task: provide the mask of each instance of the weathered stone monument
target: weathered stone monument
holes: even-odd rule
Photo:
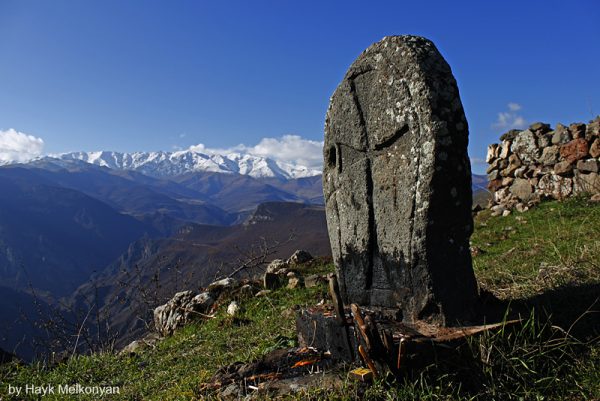
[[[466,315],[476,302],[477,288],[471,264],[469,240],[473,227],[471,212],[471,170],[467,152],[468,128],[456,83],[449,66],[431,41],[417,36],[390,36],[366,49],[351,66],[332,97],[326,118],[323,181],[328,228],[342,299],[347,303],[355,303],[361,306],[391,308],[402,312],[403,321],[423,320],[449,326]]]
[[[366,367],[350,371],[348,376],[365,382],[374,377],[406,377],[407,372],[424,369],[443,359],[461,357],[455,350],[467,337],[520,322],[515,320],[486,325],[487,316],[472,316],[478,303],[477,285],[472,268],[469,241],[473,229],[470,161],[467,154],[468,128],[455,80],[448,65],[433,44],[424,38],[412,36],[393,36],[372,45],[353,63],[332,97],[326,118],[323,180],[328,229],[337,273],[327,276],[331,301],[298,310],[296,321],[299,348],[272,351],[277,360],[265,373],[266,361],[236,370],[245,372],[249,381],[260,375],[289,374],[313,376],[313,368],[328,369],[339,361],[348,362],[363,361]],[[228,379],[246,384],[246,376],[233,372]]]

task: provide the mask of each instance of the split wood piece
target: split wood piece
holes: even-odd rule
[[[383,372],[390,371],[396,374],[395,361],[393,361],[393,353],[388,353],[386,348],[382,341],[376,325],[370,315],[366,315],[363,317],[359,306],[355,304],[351,304],[351,312],[359,332],[365,344],[367,354],[368,354],[371,360],[377,367],[379,371]],[[390,343],[393,344],[393,339]]]
[[[345,325],[340,325],[339,321],[334,317],[335,313],[328,314],[324,313],[324,309],[304,309],[299,312],[296,317],[296,330],[300,346],[311,347],[324,351],[331,351],[331,359],[349,362],[354,361],[356,356],[355,343],[350,336],[351,328]]]
[[[363,319],[364,320],[368,335],[371,340],[371,344],[372,348],[368,350],[378,357],[383,357],[387,354],[386,349],[377,326],[373,319],[370,315],[366,314]]]
[[[389,330],[386,330],[382,331],[383,344],[385,348],[388,355],[390,355],[394,354],[395,346],[393,341],[393,337],[390,331]]]
[[[402,363],[406,347],[405,346],[405,342],[408,341],[404,338],[401,338],[399,343],[398,350],[397,362],[396,369],[399,370],[403,367],[403,363]]]
[[[359,345],[358,348],[359,353],[364,361],[372,372],[375,377],[379,376],[378,375],[378,372],[376,368],[374,363],[369,356],[362,345]]]
[[[410,339],[418,337],[424,337],[425,335],[414,328],[407,325],[403,323],[402,322],[399,326],[392,329],[394,337]]]
[[[383,359],[386,353],[386,349],[381,339],[376,325],[370,315],[366,315],[363,317],[359,306],[352,303],[351,308],[352,316],[357,324],[359,331],[365,343],[366,349],[372,356],[378,359]]]
[[[393,347],[388,348],[392,351],[389,352],[383,341],[377,326],[373,319],[370,315],[366,314],[363,319],[365,323],[369,337],[371,341],[372,348],[369,352],[371,356],[379,365],[382,371],[390,371],[395,374],[397,373],[395,367],[396,363],[394,356]],[[384,339],[385,337],[385,333],[383,333]]]
[[[349,377],[353,378],[362,382],[371,382],[373,378],[373,371],[367,368],[360,367],[349,372]]]
[[[433,338],[434,342],[445,342],[462,339],[483,332],[520,323],[522,319],[517,319],[499,323],[486,325],[474,326],[463,327],[457,328],[455,332]]]
[[[363,319],[361,314],[360,309],[355,303],[350,306],[353,319],[356,324],[358,331],[362,337],[368,350],[372,349],[371,340],[368,334],[366,325]]]
[[[396,347],[394,343],[393,336],[389,330],[384,330],[380,333],[382,334],[383,344],[385,348],[386,358],[387,364],[391,371],[395,374],[399,373],[396,362]]]
[[[336,320],[343,328],[345,336],[347,347],[351,355],[351,359],[354,360],[353,342],[350,336],[350,330],[347,323],[344,304],[341,296],[336,274],[329,274],[328,277],[329,285],[329,289],[330,295],[332,299],[336,316]]]
[[[346,319],[344,309],[344,305],[340,293],[338,282],[335,274],[328,274],[329,288],[329,292],[333,302],[334,308],[336,315],[336,319],[341,325],[346,325]]]
[[[379,357],[383,357],[386,353],[386,349],[381,339],[379,332],[375,323],[370,315],[365,315],[364,320],[363,318],[365,324],[368,335],[371,340],[371,347],[370,352]]]

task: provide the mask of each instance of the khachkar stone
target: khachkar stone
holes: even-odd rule
[[[477,287],[471,263],[469,240],[473,225],[471,210],[472,201],[470,164],[467,152],[468,128],[456,83],[449,66],[431,41],[413,36],[392,36],[372,45],[354,62],[331,98],[325,125],[324,168],[323,181],[328,229],[343,300],[361,305],[401,309],[405,321],[426,320],[443,324],[452,324],[473,306],[477,296]]]

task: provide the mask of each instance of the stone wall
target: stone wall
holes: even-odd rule
[[[493,144],[488,147],[486,162],[490,165],[487,171],[489,182],[488,187],[492,194],[491,207],[494,214],[508,214],[512,208],[522,212],[546,198],[560,199],[579,194],[596,195],[600,193],[600,116],[586,124],[574,123],[567,127],[559,123],[553,130],[549,124],[535,123],[525,130],[512,130],[502,135],[500,144]]]

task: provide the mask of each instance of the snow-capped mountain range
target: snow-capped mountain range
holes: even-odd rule
[[[302,166],[285,163],[268,158],[238,153],[231,153],[223,155],[217,154],[206,154],[190,150],[170,152],[159,151],[155,152],[144,152],[124,153],[108,151],[88,152],[77,152],[46,156],[47,159],[70,161],[82,161],[92,164],[120,170],[131,170],[155,177],[170,177],[192,172],[212,172],[247,175],[255,178],[264,177],[273,177],[287,179],[309,177],[319,175],[322,171]]]

